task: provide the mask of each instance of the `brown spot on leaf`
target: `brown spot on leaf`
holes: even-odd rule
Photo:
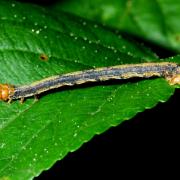
[[[46,54],[41,54],[40,56],[40,60],[44,61],[48,61],[49,58],[48,57]]]

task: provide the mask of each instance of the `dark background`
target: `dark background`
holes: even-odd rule
[[[176,90],[175,94],[165,103],[160,103],[154,108],[138,114],[132,119],[124,122],[118,126],[111,128],[103,134],[96,136],[89,142],[82,145],[82,147],[75,152],[69,154],[62,160],[55,163],[48,171],[44,171],[40,176],[33,179],[37,180],[52,179],[54,180],[59,179],[69,179],[73,177],[73,179],[84,179],[89,178],[98,179],[103,179],[109,176],[113,179],[127,179],[128,177],[141,178],[146,179],[151,177],[154,179],[165,177],[168,179],[174,179],[179,171],[178,165],[179,163],[179,155],[180,151],[179,144],[179,139],[180,135],[179,126],[180,94],[180,90]],[[161,49],[155,45],[143,42],[148,46],[162,58],[168,57],[175,54],[165,49]],[[41,0],[37,1],[29,0],[27,1],[47,6],[52,5],[52,0]]]

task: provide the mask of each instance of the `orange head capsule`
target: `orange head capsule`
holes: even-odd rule
[[[0,84],[0,100],[6,101],[10,99],[10,94],[11,96],[14,92],[14,87],[10,85],[6,84]]]

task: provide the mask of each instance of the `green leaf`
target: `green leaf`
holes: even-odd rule
[[[180,15],[180,4],[178,0],[159,0],[153,1],[135,0],[131,1],[127,0],[93,0],[89,1],[79,0],[71,0],[67,1],[61,1],[52,8],[55,9],[61,9],[81,16],[87,18],[98,21],[119,29],[127,33],[132,34],[170,49],[180,52],[180,27],[179,23]]]
[[[0,179],[31,179],[50,167],[58,160],[62,159],[68,152],[76,151],[83,143],[88,141],[96,134],[100,134],[112,126],[116,126],[123,121],[131,118],[136,114],[154,106],[159,102],[165,102],[173,93],[175,87],[169,85],[164,79],[159,78],[157,79],[142,80],[137,82],[130,81],[111,83],[102,83],[71,88],[64,88],[49,92],[41,95],[39,101],[29,98],[22,104],[17,101],[10,103],[0,102]],[[153,61],[158,61],[157,57],[144,47],[125,39],[121,36],[114,33],[107,28],[83,19],[61,12],[57,14],[41,7],[1,0],[0,5],[0,82],[17,85],[28,84],[46,77],[59,74],[97,67],[129,63],[137,63]],[[27,11],[29,8],[31,13]]]

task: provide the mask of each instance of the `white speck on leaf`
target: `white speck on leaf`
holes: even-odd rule
[[[70,35],[72,38],[74,35],[74,33],[71,32]]]
[[[95,23],[94,28],[98,28],[98,25],[96,24]]]
[[[1,143],[0,145],[0,149],[3,149],[5,147],[5,143]]]
[[[36,30],[36,34],[39,34],[40,32],[40,30]]]
[[[83,26],[87,26],[85,25],[87,24],[84,20],[83,25]]]
[[[14,7],[17,5],[13,3],[12,2],[11,6]]]
[[[87,41],[87,37],[84,37],[84,40]]]

